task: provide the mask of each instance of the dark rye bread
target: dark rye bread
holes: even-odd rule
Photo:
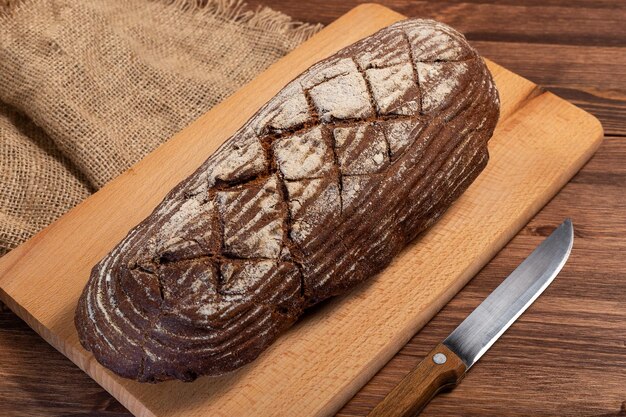
[[[188,382],[201,375],[221,375],[253,360],[302,314],[305,308],[345,291],[382,270],[401,249],[437,219],[483,170],[488,160],[487,144],[499,116],[499,102],[494,83],[482,59],[458,32],[443,24],[427,20],[407,20],[388,27],[312,66],[275,96],[193,174],[173,189],[148,218],[133,229],[116,248],[95,266],[78,304],[75,320],[81,343],[106,367],[125,377],[152,382],[177,378]]]

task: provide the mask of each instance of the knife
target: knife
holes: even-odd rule
[[[571,220],[567,219],[535,249],[442,343],[441,343],[422,360],[371,412],[368,417],[404,417],[417,415],[439,391],[445,388],[453,388],[461,381],[467,372],[511,325],[537,298],[550,284],[563,267],[569,256],[573,244],[574,234]]]

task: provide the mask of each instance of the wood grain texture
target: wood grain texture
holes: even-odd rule
[[[450,303],[362,390],[341,410],[340,415],[365,415],[426,354],[428,349],[443,339],[531,250],[565,216],[573,216],[577,229],[577,240],[572,259],[555,283],[537,303],[471,371],[466,381],[450,394],[446,394],[432,402],[422,415],[618,415],[626,396],[623,388],[626,384],[624,353],[626,346],[626,314],[623,304],[623,295],[626,291],[625,261],[620,255],[625,249],[626,224],[622,214],[626,208],[626,145],[620,137],[608,137],[592,160],[456,298]],[[0,338],[0,415],[126,415],[121,407],[70,362],[48,345],[10,312],[1,313]],[[314,1],[299,2],[309,21],[336,18],[340,7],[346,10],[354,3],[344,2],[316,7]],[[559,9],[558,19],[566,19],[573,13],[587,14],[588,10],[579,11],[578,7],[612,9],[613,13],[621,13],[619,2],[571,1]],[[541,19],[541,7],[563,3],[551,0],[526,2],[529,9],[525,20]],[[625,85],[600,65],[595,67],[598,83],[615,81],[620,92]],[[533,56],[524,61],[520,51],[514,59],[530,68],[532,63],[552,62],[559,57]],[[289,13],[296,3],[282,0],[269,0],[264,3]],[[490,42],[501,57],[506,57],[512,42],[507,40],[500,49],[496,32]],[[570,89],[568,82],[560,82],[557,74],[538,71],[536,77],[554,77],[554,88]],[[572,365],[565,374],[554,363],[554,358],[562,358]],[[608,100],[603,104],[608,112],[619,111],[618,101]],[[491,16],[488,8],[481,8],[483,24],[487,27]],[[523,21],[517,18],[511,31],[524,32]],[[421,4],[408,8],[410,16],[420,16]],[[615,118],[616,129],[625,129],[624,121]],[[603,22],[587,20],[582,23],[592,27]],[[553,51],[558,54],[558,45],[552,43]],[[388,1],[391,7],[400,2]],[[583,102],[578,103],[594,112]]]
[[[626,209],[624,168],[617,168],[616,160],[624,161],[626,148],[622,138],[607,138],[597,154],[575,178],[426,326],[340,411],[339,416],[363,416],[402,379],[406,372],[426,355],[430,346],[446,337],[551,231],[551,225],[570,215],[577,227],[574,246],[570,260],[550,287],[469,372],[461,384],[451,392],[439,395],[425,409],[421,416],[622,416],[626,414],[626,354],[626,310],[622,299],[626,289],[624,261],[620,255],[626,248],[626,223],[620,213]]]
[[[424,357],[422,361],[402,379],[384,399],[369,413],[367,417],[412,417],[419,413],[431,400],[436,394],[445,389],[453,389],[463,378],[467,370],[465,363],[453,352],[446,346],[440,343]]]
[[[531,6],[518,1],[513,4],[502,4],[498,2],[473,1],[469,2],[444,0],[435,2],[404,0],[393,0],[381,3],[406,16],[433,18],[451,25],[464,33],[469,40],[489,40],[493,39],[523,42],[607,46],[625,46],[626,27],[622,24],[626,8],[616,2],[613,8],[592,7],[589,3],[578,7],[570,7],[562,1],[558,6],[554,2],[537,2]],[[249,0],[250,5],[262,4],[279,9],[302,21],[318,21],[326,24],[332,22],[337,16],[364,2],[357,0],[350,0],[329,3],[324,0],[309,0],[305,2],[285,2],[281,0]],[[313,19],[310,10],[317,10]]]

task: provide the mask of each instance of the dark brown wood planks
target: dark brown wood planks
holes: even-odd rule
[[[626,41],[625,27],[614,25],[626,19],[626,2],[603,0],[528,0],[523,2],[486,0],[429,2],[396,0],[380,2],[410,16],[434,17],[459,27],[484,55],[568,99],[600,118],[608,136],[592,160],[493,261],[486,267],[345,406],[340,416],[361,416],[374,407],[431,348],[443,339],[566,215],[575,219],[576,241],[572,258],[556,281],[538,301],[480,361],[457,389],[434,400],[422,414],[426,416],[589,415],[611,416],[626,415],[626,307],[623,296],[626,292],[626,217],[626,137],[626,81],[623,73]],[[27,415],[86,415],[119,416],[129,414],[90,378],[48,344],[9,311],[1,311],[0,322],[0,416]],[[361,2],[351,0],[332,2],[325,1],[247,0],[252,7],[261,3],[307,21],[328,23]],[[503,30],[495,21],[496,17],[509,23]]]

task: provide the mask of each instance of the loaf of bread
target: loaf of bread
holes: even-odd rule
[[[430,20],[407,20],[392,25],[318,63],[283,88],[193,174],[172,190],[148,218],[133,229],[93,270],[76,309],[75,321],[81,343],[106,367],[124,377],[151,382],[175,379],[190,381],[201,375],[221,375],[252,361],[303,313],[304,309],[348,289],[380,272],[413,238],[436,221],[487,165],[487,143],[498,120],[500,99],[483,60],[459,33],[446,25]]]

